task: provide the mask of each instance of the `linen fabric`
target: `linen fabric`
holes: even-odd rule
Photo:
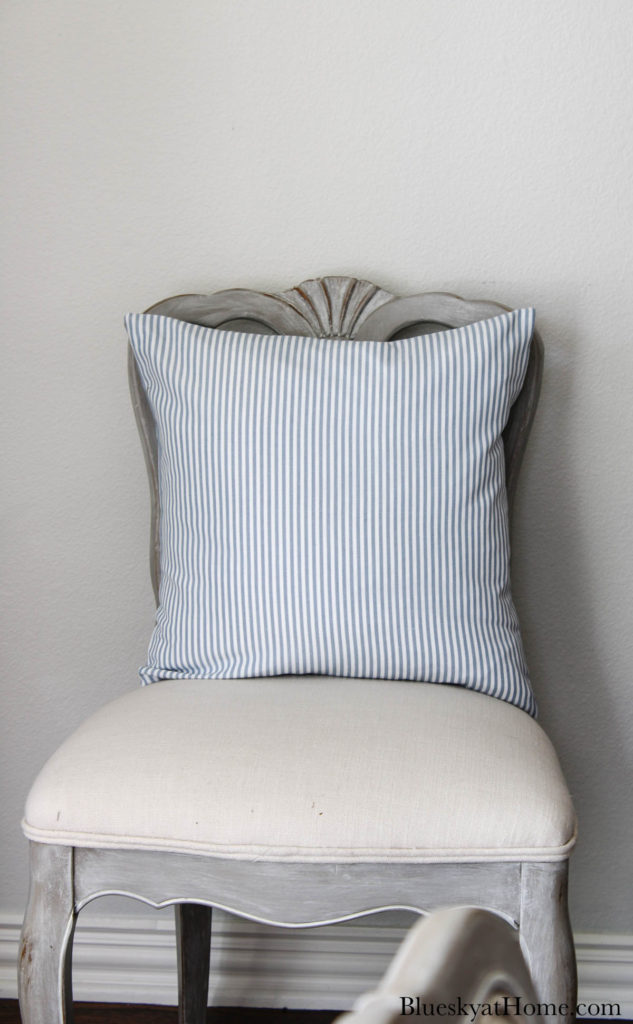
[[[129,314],[126,326],[157,427],[159,462],[161,581],[156,624],[141,675],[143,683],[172,678],[238,678],[298,673],[460,684],[503,699],[536,714],[509,584],[509,548],[502,431],[525,376],[535,311],[523,309],[450,331],[389,342],[358,341],[226,332],[150,314]]]
[[[400,682],[302,676],[261,679],[164,681],[138,688],[98,710],[53,755],[33,785],[26,804],[24,831],[34,841],[77,846],[176,851],[248,859],[303,861],[397,861],[554,860],[566,857],[575,839],[575,816],[553,747],[538,723],[516,707],[461,687]]]

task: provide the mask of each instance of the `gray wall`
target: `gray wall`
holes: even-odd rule
[[[0,911],[18,911],[26,899],[27,871],[19,818],[32,775],[65,735],[92,709],[134,686],[154,613],[147,569],[148,507],[144,468],[127,395],[122,315],[170,294],[233,286],[284,288],[310,276],[334,273],[363,275],[396,292],[435,289],[535,306],[548,354],[542,404],[525,468],[514,540],[514,582],[543,723],[558,747],[579,814],[581,834],[573,865],[572,912],[577,931],[631,931],[630,851],[633,847],[630,587],[633,532],[631,471],[632,178],[630,61],[633,7],[627,0],[371,0],[215,0],[86,3],[82,0],[8,0],[1,9],[5,116],[2,168],[5,196],[3,463],[3,598],[4,610],[2,829]]]

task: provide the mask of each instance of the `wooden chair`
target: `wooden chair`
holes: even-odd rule
[[[284,677],[262,681],[231,680],[230,692],[222,680],[185,680],[138,688],[94,714],[61,748],[36,779],[28,801],[24,830],[31,840],[31,891],[22,933],[19,972],[20,1005],[24,1024],[60,1024],[71,1019],[71,950],[76,917],[82,907],[102,894],[125,894],[158,907],[174,904],[177,920],[180,1022],[198,1024],[206,1019],[212,906],[255,920],[292,928],[332,923],[399,906],[424,913],[446,906],[474,906],[494,912],[517,929],[539,1001],[575,1006],[575,960],[566,899],[568,856],[576,835],[573,809],[551,744],[535,720],[513,705],[458,687],[303,676],[301,684]],[[406,815],[428,789],[435,841],[426,849],[371,860],[353,851],[341,862],[259,856],[195,854],[191,832],[201,816],[215,813],[215,795],[231,788],[231,761],[223,745],[228,735],[238,737],[246,708],[249,715],[268,714],[266,729],[278,730],[278,749],[291,734],[294,759],[286,770],[301,781],[301,748],[311,751],[306,764],[320,756],[309,734],[323,718],[328,758],[356,742],[356,759],[370,758],[377,743],[400,780]],[[398,298],[363,280],[333,277],[308,281],[279,295],[240,289],[209,295],[184,295],[161,301],[149,311],[207,326],[322,337],[385,340],[460,326],[498,315],[505,308],[489,301],[466,301],[450,294],[430,293]],[[535,332],[527,375],[504,433],[507,491],[511,501],[539,393],[543,345]],[[129,848],[131,806],[154,815],[157,834],[165,835],[161,804],[150,785],[185,787],[192,812],[187,834],[158,850],[147,843]],[[151,572],[156,594],[159,581],[159,515],[156,436],[151,412],[133,358],[129,359],[132,397],[147,462],[152,497]],[[95,796],[104,825],[92,823],[79,843],[73,821],[74,786],[94,778],[95,794],[112,765],[124,781],[111,796],[110,806]],[[189,779],[178,781],[179,751],[167,741],[176,720],[195,745],[208,732],[210,738]],[[436,837],[459,826],[465,816],[475,831],[473,852],[446,855]],[[459,766],[464,783],[448,795],[437,780],[436,763],[443,755]],[[531,838],[518,857],[512,834],[518,812]],[[499,779],[492,812],[484,778],[493,762]],[[232,809],[246,818],[253,810],[247,794],[234,792]],[[411,741],[412,714],[425,722],[425,743]],[[491,816],[498,824],[495,836],[475,833]],[[350,741],[346,721],[359,715],[363,726]],[[392,815],[390,807],[374,807],[367,793],[368,814]],[[406,834],[408,821],[393,821],[394,835]],[[291,835],[296,808],[289,803],[287,825]],[[282,769],[262,761],[261,775]],[[315,799],[313,814],[323,813]]]

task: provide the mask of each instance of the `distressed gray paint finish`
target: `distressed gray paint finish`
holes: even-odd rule
[[[30,884],[29,899],[21,934],[18,959],[18,981],[19,1003],[23,1024],[73,1024],[71,974],[72,942],[76,919],[76,913],[73,886],[73,851],[72,847],[54,846],[30,843]]]
[[[468,905],[490,910],[517,926],[539,998],[575,1003],[575,964],[566,904],[567,862],[534,864],[497,863],[427,864],[302,864],[228,860],[178,854],[33,845],[30,898],[23,929],[20,962],[20,1005],[24,1024],[60,1024],[71,1020],[70,961],[75,915],[85,904],[103,894],[118,893],[158,906],[185,904],[177,910],[181,1024],[204,1024],[207,992],[211,906],[255,920],[292,928],[329,923],[395,907],[407,907],[425,913],[442,906]],[[208,296],[179,296],[157,304],[151,311],[201,324],[276,333],[383,340],[452,327],[497,315],[506,308],[492,302],[471,302],[441,292],[398,298],[364,280],[324,277],[275,295],[239,289]],[[508,492],[511,500],[537,400],[542,370],[542,343],[535,333],[525,385],[514,406],[504,434]],[[129,358],[130,382],[133,402],[147,464],[152,495],[151,572],[156,595],[159,581],[158,504],[156,440],[152,417],[133,358]]]
[[[347,277],[327,277],[307,281],[289,290],[275,294],[243,289],[226,290],[210,295],[183,295],[166,299],[152,306],[148,311],[207,326],[245,330],[255,333],[282,333],[299,335],[379,341],[459,327],[504,313],[508,308],[493,301],[467,300],[448,293],[423,293],[411,296],[397,297],[369,282]],[[543,343],[535,330],[524,385],[514,404],[503,436],[506,468],[506,484],[510,508],[514,499],[520,467],[539,396],[543,364]],[[156,598],[160,577],[159,509],[156,438],[154,423],[131,349],[128,360],[131,395],[149,475],[151,498],[150,570]]]
[[[158,907],[191,903],[178,911],[179,933],[180,1021],[189,1024],[204,1024],[209,975],[210,907],[217,907],[253,920],[292,928],[331,923],[399,907],[425,914],[443,907],[473,906],[496,914],[518,929],[538,1000],[575,1005],[575,960],[566,902],[567,861],[547,863],[383,864],[312,864],[245,861],[154,852],[58,847],[32,843],[32,889],[23,931],[20,966],[20,1003],[24,1024],[61,1024],[70,1020],[70,948],[76,915],[84,905],[105,894],[126,895]],[[553,1021],[565,1019],[555,1014]]]
[[[575,1012],[577,985],[576,961],[568,909],[567,889],[568,885],[568,862],[555,864],[526,863],[522,865],[520,923],[520,940],[532,975],[537,996],[540,1002],[554,1002],[556,1006],[567,1005],[573,1019]],[[550,913],[543,913],[544,906],[550,908]]]
[[[487,907],[492,903],[496,911],[511,921],[519,922],[521,865],[514,863],[415,864],[407,863],[301,863],[248,860],[142,851],[76,849],[75,854],[75,899],[78,909],[104,892],[133,895],[159,907],[182,899],[209,904],[260,922],[296,928],[327,924],[388,909],[405,908],[424,913],[439,906],[467,904]]]

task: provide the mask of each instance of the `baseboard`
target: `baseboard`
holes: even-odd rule
[[[580,933],[574,935],[579,977],[579,1003],[594,1004],[619,1003],[620,1017],[626,1020],[633,1019],[633,934],[602,934]],[[612,1016],[606,1012],[601,1012],[603,1017]]]
[[[356,995],[372,987],[384,971],[403,936],[403,923],[352,923],[299,931],[268,928],[221,914],[215,914],[210,1001],[215,1005],[285,1007],[308,1009],[348,1009]],[[176,1000],[175,940],[172,914],[157,913],[155,923],[147,917],[124,916],[93,918],[77,928],[73,960],[74,996],[76,1000],[174,1005]],[[579,975],[579,1002],[586,1004],[619,1004],[621,1018],[633,1018],[633,935],[579,934],[575,936]],[[17,997],[16,965],[21,920],[14,914],[0,914],[0,999]],[[614,1016],[603,1010],[593,1016]]]

